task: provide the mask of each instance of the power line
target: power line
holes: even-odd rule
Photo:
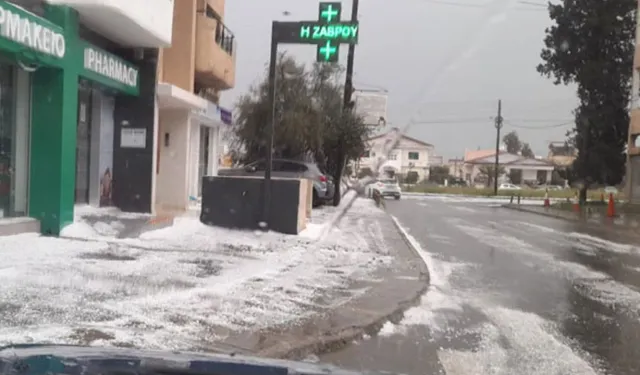
[[[420,2],[441,5],[453,6],[466,8],[470,8],[483,9],[488,7],[492,4],[488,3],[481,4],[473,3],[463,2],[444,0],[420,0]],[[515,10],[524,11],[534,11],[545,10],[547,9],[528,8],[514,8]],[[520,1],[518,2],[524,5],[534,5],[546,7],[546,5],[538,3],[532,3],[525,1]]]
[[[565,126],[574,124],[574,121],[560,123],[558,124],[549,125],[541,126],[528,126],[516,125],[512,123],[509,121],[505,121],[505,124],[506,123],[512,127],[518,129],[540,130],[555,128],[563,127]]]

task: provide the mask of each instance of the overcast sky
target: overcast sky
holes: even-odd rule
[[[387,121],[404,130],[410,122],[407,134],[433,144],[437,153],[447,158],[462,156],[466,149],[495,148],[495,130],[492,117],[496,115],[498,98],[503,100],[504,133],[515,129],[523,141],[530,142],[536,155],[546,155],[549,141],[562,141],[572,119],[571,111],[577,104],[574,87],[554,86],[552,81],[540,76],[535,69],[543,46],[544,29],[551,24],[545,8],[526,3],[546,4],[540,0],[360,0],[360,37],[355,56],[355,88],[385,88],[389,93]],[[317,16],[318,0],[227,0],[225,12],[225,23],[235,34],[238,42],[236,76],[236,87],[222,94],[222,106],[232,107],[238,97],[247,92],[251,85],[263,77],[269,54],[270,26],[272,20],[313,20]],[[280,50],[287,50],[301,61],[312,63],[316,57],[313,46],[283,46]],[[350,15],[351,1],[343,1],[343,19]],[[342,48],[340,62],[346,64],[346,48]],[[283,16],[284,11],[290,12],[290,16]]]

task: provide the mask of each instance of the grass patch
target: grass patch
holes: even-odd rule
[[[403,191],[407,192],[441,194],[462,195],[484,197],[494,197],[494,192],[493,188],[482,188],[478,189],[473,187],[447,187],[420,185],[409,186],[403,186]],[[508,190],[498,190],[498,196],[520,196],[523,198],[544,198],[545,194],[545,190],[531,189],[516,190],[518,191]],[[576,189],[567,189],[563,190],[553,190],[549,191],[549,197],[556,199],[574,198],[578,190]],[[602,190],[589,190],[587,199],[600,201]],[[621,193],[615,199],[622,199]]]

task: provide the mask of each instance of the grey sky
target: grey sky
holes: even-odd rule
[[[546,155],[548,141],[564,139],[564,135],[571,125],[555,126],[571,121],[576,101],[573,87],[554,86],[551,81],[540,76],[535,70],[543,44],[544,28],[551,24],[545,8],[525,4],[518,0],[360,0],[360,42],[356,49],[354,81],[359,88],[385,87],[389,92],[388,121],[403,129],[410,120],[418,123],[409,127],[408,134],[435,145],[437,153],[448,157],[463,156],[465,149],[490,148],[496,143],[492,117],[496,114],[498,98],[503,99],[504,133],[515,129],[523,141],[530,142],[536,154]],[[225,21],[235,34],[238,40],[236,88],[223,93],[222,104],[231,107],[237,98],[264,75],[269,53],[270,24],[273,19],[307,20],[316,18],[318,0],[232,0],[226,2]],[[312,46],[290,46],[280,48],[288,51],[301,61],[312,62],[316,56]],[[343,18],[349,16],[351,0],[343,1]],[[346,48],[342,48],[340,62],[346,63]],[[287,17],[281,14],[286,10],[292,14]],[[528,1],[543,4],[543,0]]]

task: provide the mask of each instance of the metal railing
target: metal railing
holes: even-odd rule
[[[215,43],[231,56],[233,56],[234,50],[234,43],[235,37],[231,30],[222,22],[222,18],[208,5],[204,11],[198,11],[207,17],[216,21],[215,35],[214,36]]]
[[[215,32],[215,42],[225,51],[231,56],[233,56],[234,50],[234,43],[235,37],[231,30],[224,25],[220,20],[217,20],[217,24]]]

